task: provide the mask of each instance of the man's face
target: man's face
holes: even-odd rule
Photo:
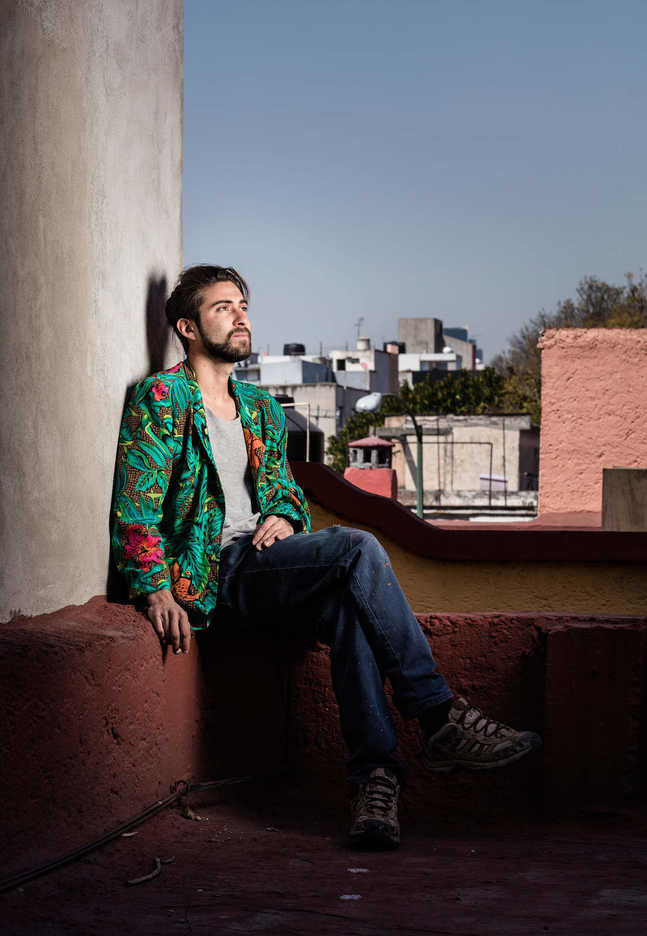
[[[202,300],[195,324],[203,348],[214,360],[232,363],[245,359],[251,354],[251,327],[247,313],[248,303],[234,283],[229,281],[212,283],[202,291]]]

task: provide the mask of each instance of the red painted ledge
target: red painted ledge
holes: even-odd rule
[[[294,462],[291,466],[296,480],[308,498],[330,511],[349,521],[373,527],[413,553],[438,560],[647,562],[647,533],[605,531],[593,528],[544,528],[540,526],[516,525],[514,529],[490,526],[473,529],[448,529],[420,519],[404,506],[387,498],[365,492],[344,480],[338,473],[319,463]]]

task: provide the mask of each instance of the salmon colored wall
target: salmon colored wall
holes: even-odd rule
[[[568,511],[601,511],[602,495],[602,469],[606,467],[647,467],[647,329],[549,329],[542,338],[542,412],[540,458],[539,514]]]
[[[367,492],[391,498],[397,498],[397,478],[396,473],[393,469],[385,468],[364,469],[353,467],[347,467],[344,472],[344,478],[354,485]]]
[[[442,561],[416,555],[376,529],[334,514],[310,500],[313,531],[336,524],[366,529],[373,533],[386,549],[397,577],[414,611],[419,612],[500,612],[523,611],[570,613],[604,615],[611,614],[644,615],[647,604],[647,580],[644,563],[635,562],[537,561],[518,562],[484,561]]]

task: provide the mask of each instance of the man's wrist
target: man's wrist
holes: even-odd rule
[[[172,594],[169,588],[161,588],[146,594],[143,598],[147,606],[150,606],[160,600],[167,601],[170,595],[172,599]]]

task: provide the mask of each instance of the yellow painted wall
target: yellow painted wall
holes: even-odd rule
[[[644,563],[624,563],[545,561],[530,562],[440,561],[424,558],[411,553],[377,530],[367,526],[350,522],[310,501],[313,531],[336,524],[355,527],[372,532],[388,552],[393,568],[414,612],[472,612],[519,611],[646,615],[647,611],[647,568]]]

